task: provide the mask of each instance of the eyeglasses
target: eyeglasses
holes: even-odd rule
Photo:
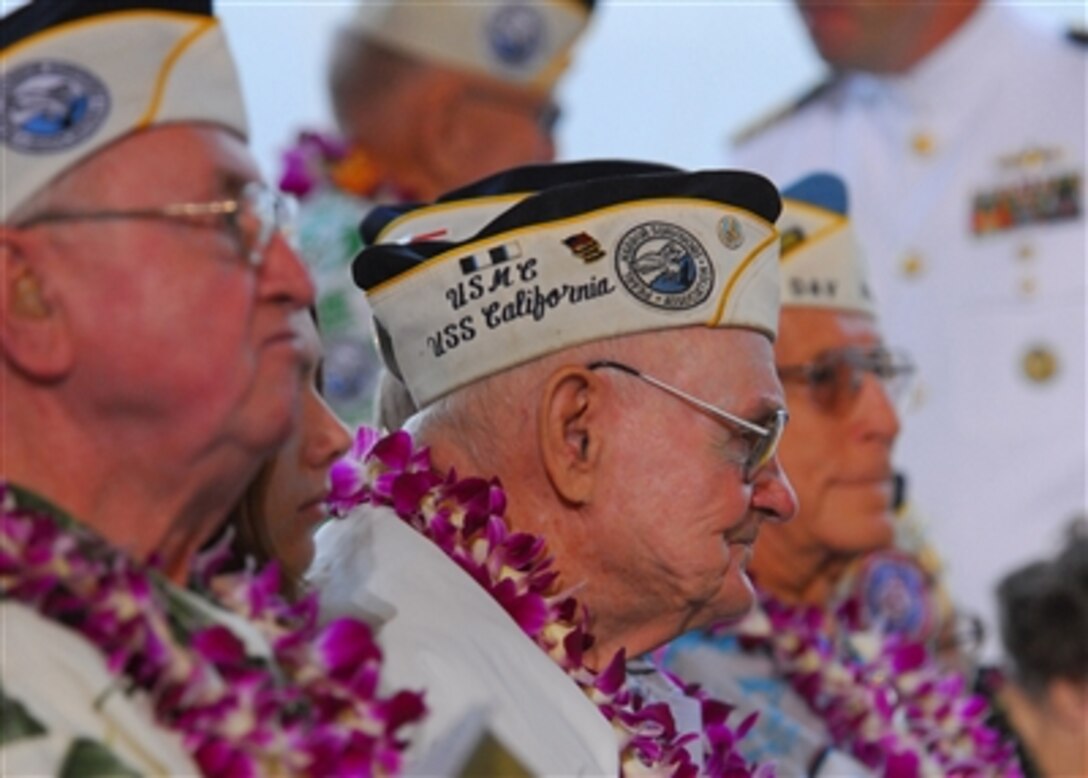
[[[717,419],[744,430],[748,435],[744,436],[749,443],[748,452],[743,462],[743,480],[750,482],[755,473],[774,457],[788,420],[788,412],[782,408],[775,410],[767,427],[752,422],[701,400],[677,388],[625,364],[608,360],[598,360],[586,365],[589,370],[604,368],[615,369],[637,378],[679,399]]]
[[[278,233],[290,240],[298,204],[294,198],[258,182],[250,182],[244,186],[238,198],[200,203],[183,203],[143,209],[45,213],[33,216],[18,225],[23,230],[47,224],[77,221],[103,221],[123,219],[175,219],[200,227],[223,229],[232,236],[249,264],[259,267],[274,236]]]
[[[867,348],[850,347],[828,351],[821,354],[811,363],[789,366],[780,366],[777,373],[783,382],[802,382],[808,385],[816,405],[826,412],[837,414],[847,412],[860,395],[864,374],[869,373],[881,380],[893,401],[900,397],[915,369],[913,363],[905,354],[893,352],[881,347]]]

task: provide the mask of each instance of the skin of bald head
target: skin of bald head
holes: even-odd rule
[[[139,560],[157,553],[168,575],[184,580],[191,556],[225,514],[259,464],[291,431],[298,397],[301,347],[290,326],[291,313],[312,303],[313,287],[302,264],[280,236],[273,237],[260,268],[248,264],[236,235],[219,219],[198,224],[166,219],[75,220],[20,227],[26,217],[41,213],[139,209],[231,199],[260,174],[244,143],[235,134],[211,125],[179,124],[136,132],[110,145],[66,173],[0,229],[0,260],[4,262],[2,306],[4,478],[47,497]]]
[[[335,41],[328,82],[335,112],[344,138],[365,148],[395,185],[421,200],[434,200],[441,194],[506,168],[554,160],[555,149],[550,129],[542,126],[539,117],[552,105],[550,94],[504,82],[498,79],[420,60],[350,31],[341,31]]]
[[[765,528],[751,565],[761,586],[785,601],[823,604],[830,596],[848,564],[863,555],[893,545],[893,476],[891,454],[900,427],[896,410],[879,378],[866,372],[857,398],[843,412],[831,413],[816,401],[811,385],[787,380],[783,386],[792,421],[780,447],[780,460],[795,486],[800,507],[794,521]],[[786,305],[782,310],[775,355],[778,366],[810,364],[823,353],[849,347],[879,347],[882,343],[876,320],[865,314]]]
[[[774,459],[747,485],[739,467],[748,445],[732,428],[630,375],[612,370],[587,370],[586,365],[601,358],[622,362],[752,421],[762,419],[783,404],[781,387],[771,367],[771,344],[764,334],[736,328],[694,328],[639,334],[577,346],[496,375],[438,401],[413,419],[414,429],[440,468],[456,467],[461,474],[497,475],[508,495],[508,520],[514,529],[542,535],[546,539],[563,587],[574,587],[591,612],[597,642],[589,663],[608,661],[620,647],[631,657],[652,649],[687,630],[743,615],[753,604],[752,588],[744,569],[752,545],[764,521],[785,521],[796,511],[794,492]]]
[[[802,19],[821,57],[836,70],[854,70],[877,73],[903,73],[921,61],[963,25],[980,6],[982,0],[966,0],[954,2],[904,2],[898,0],[795,0]]]

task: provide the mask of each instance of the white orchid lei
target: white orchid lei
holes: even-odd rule
[[[398,736],[403,727],[424,715],[421,696],[407,691],[383,697],[376,694],[382,656],[366,623],[342,618],[318,629],[316,600],[311,597],[292,604],[280,600],[277,568],[216,578],[207,583],[219,596],[219,604],[247,619],[262,634],[271,650],[272,663],[249,656],[238,636],[194,607],[151,568],[134,562],[86,528],[0,483],[0,597],[30,606],[46,617],[73,629],[98,648],[119,680],[118,690],[137,688],[148,693],[157,723],[177,732],[203,774],[243,778],[261,775],[308,776],[381,776],[398,774],[405,744]]]
[[[498,482],[474,478],[459,480],[453,471],[443,478],[432,471],[427,450],[415,448],[410,436],[402,430],[387,437],[364,427],[358,433],[351,452],[333,468],[330,507],[341,516],[364,502],[392,507],[400,518],[433,542],[493,597],[541,649],[557,662],[590,698],[617,732],[623,775],[697,777],[768,778],[774,774],[770,765],[750,766],[735,748],[736,742],[752,726],[754,715],[734,729],[726,723],[733,707],[711,699],[692,686],[683,690],[701,703],[704,727],[702,732],[680,732],[666,703],[648,703],[626,686],[625,653],[619,652],[600,674],[583,665],[583,654],[594,642],[588,630],[589,615],[570,593],[556,591],[557,573],[552,569],[544,539],[528,533],[511,533],[504,519],[506,498]],[[705,757],[703,765],[696,765],[684,745],[700,739]]]
[[[982,776],[989,778],[1022,778],[1014,746],[985,724],[989,709],[983,697],[970,694],[964,676],[942,669],[924,643],[862,625],[860,602],[852,597],[835,609],[786,605],[761,590],[759,607],[738,625],[729,628],[746,650],[768,650],[777,668],[816,714],[823,719],[836,745],[887,778]]]

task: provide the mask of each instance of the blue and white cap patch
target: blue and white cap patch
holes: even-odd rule
[[[205,122],[219,124],[245,137],[247,133],[245,110],[231,54],[208,2],[145,2],[109,0],[39,0],[3,18],[5,47],[0,54],[0,145],[5,183],[0,216],[5,223],[23,204],[64,171],[131,132],[166,123]]]

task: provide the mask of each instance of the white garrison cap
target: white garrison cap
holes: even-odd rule
[[[590,0],[434,0],[363,0],[349,24],[350,29],[414,57],[458,69],[484,74],[504,81],[549,92],[569,63],[571,49],[587,25],[594,3]]]
[[[402,380],[418,408],[481,378],[571,346],[621,335],[694,326],[751,328],[774,338],[779,311],[778,235],[772,224],[781,207],[777,191],[764,177],[736,171],[685,172],[643,163],[603,162],[539,166],[533,183],[523,170],[495,176],[445,199],[380,224],[364,223],[364,236],[411,237],[416,225],[449,230],[445,238],[381,243],[365,247],[352,265],[356,283],[367,292],[383,357],[390,371]],[[503,193],[519,197],[512,205],[499,201]]]
[[[38,0],[1,19],[3,49],[0,53],[0,142],[4,183],[0,213],[3,221],[60,174],[129,133],[154,126],[182,122],[212,122],[247,136],[245,109],[232,57],[208,0]]]
[[[782,240],[781,290],[783,307],[810,307],[849,311],[875,316],[875,310],[868,282],[866,264],[847,214],[847,191],[842,179],[827,173],[815,173],[782,190],[783,212],[777,224]]]

